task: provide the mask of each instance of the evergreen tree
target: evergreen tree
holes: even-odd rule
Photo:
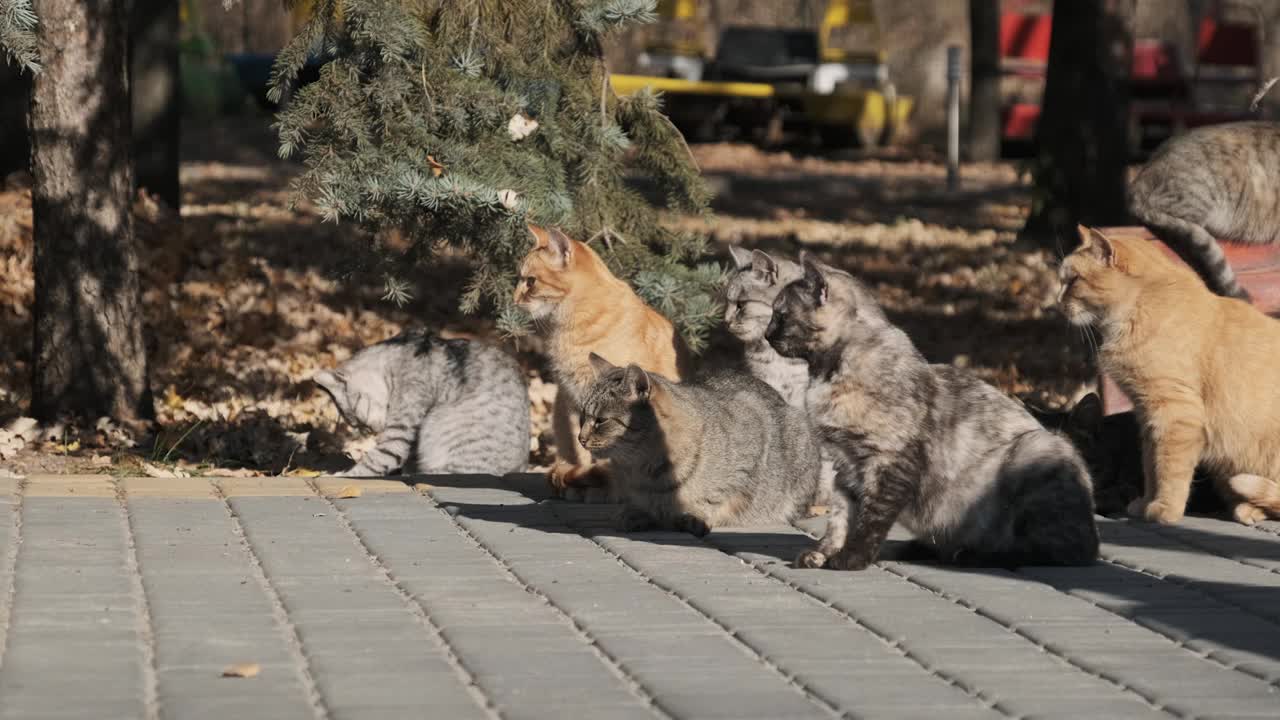
[[[273,100],[282,98],[308,59],[323,61],[318,80],[299,89],[279,116],[280,155],[288,157],[301,149],[306,167],[295,188],[318,205],[327,221],[352,220],[373,231],[396,226],[412,243],[406,258],[381,255],[393,276],[402,261],[427,261],[442,244],[466,248],[480,263],[461,302],[463,310],[492,309],[502,330],[518,335],[527,328],[527,318],[510,304],[518,262],[532,244],[526,224],[554,225],[593,245],[617,275],[631,281],[642,296],[676,323],[694,348],[700,347],[718,314],[713,293],[722,276],[718,265],[703,262],[705,238],[660,228],[656,210],[627,179],[641,175],[663,192],[667,208],[705,213],[710,198],[684,140],[661,112],[659,97],[645,91],[622,99],[612,93],[602,47],[608,32],[627,24],[652,21],[654,0],[314,0],[309,20],[277,59],[272,78]],[[403,286],[389,278],[388,296],[402,294]]]

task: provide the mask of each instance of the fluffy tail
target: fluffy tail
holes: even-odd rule
[[[1231,489],[1248,503],[1274,516],[1280,516],[1280,483],[1261,476],[1243,474],[1232,477],[1228,482]]]

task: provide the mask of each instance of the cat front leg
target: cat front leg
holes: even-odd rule
[[[570,395],[562,389],[558,389],[553,407],[553,433],[557,458],[547,476],[554,495],[564,498],[566,489],[581,483],[590,468],[590,455],[580,444],[578,440],[579,429],[576,414],[576,404]]]
[[[1130,507],[1130,515],[1161,524],[1176,524],[1184,515],[1196,466],[1200,459],[1206,443],[1205,430],[1197,406],[1167,408],[1151,416],[1143,430],[1150,439],[1144,446],[1144,465],[1149,465],[1148,471],[1154,484],[1139,507],[1137,500]]]
[[[796,567],[813,568],[820,568],[825,566],[828,558],[832,557],[845,546],[849,527],[849,502],[844,493],[836,489],[823,490],[827,493],[828,517],[825,532],[815,547],[802,552],[795,561]]]
[[[851,507],[848,513],[848,533],[844,546],[827,560],[826,566],[835,569],[862,570],[875,561],[891,527],[918,491],[918,472],[907,463],[899,460],[866,463],[861,469],[861,492],[857,494],[856,507]]]
[[[416,431],[410,424],[397,422],[390,425],[379,434],[375,447],[364,454],[355,466],[337,475],[343,477],[382,477],[402,468],[412,453]]]

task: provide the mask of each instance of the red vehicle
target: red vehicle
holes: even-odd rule
[[[1258,117],[1249,107],[1250,94],[1262,83],[1262,16],[1252,3],[1220,1],[1210,3],[1198,24],[1194,47],[1185,62],[1175,43],[1155,38],[1135,38],[1131,71],[1131,146],[1136,150],[1153,146],[1173,133],[1196,126]],[[1002,3],[1000,46],[1004,97],[1002,137],[1008,143],[1033,141],[1050,49],[1052,21],[1050,0],[1006,0]]]

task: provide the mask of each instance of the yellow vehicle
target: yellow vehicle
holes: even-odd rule
[[[818,29],[788,29],[729,25],[720,30],[715,56],[710,59],[699,41],[702,29],[695,0],[662,0],[658,9],[662,22],[676,31],[641,54],[637,63],[646,74],[612,76],[614,91],[625,95],[647,86],[668,93],[667,111],[687,134],[703,140],[721,136],[730,128],[745,129],[773,142],[786,127],[816,130],[826,144],[843,145],[857,140],[864,148],[892,142],[909,120],[913,100],[898,95],[890,79],[871,0],[829,0]]]

